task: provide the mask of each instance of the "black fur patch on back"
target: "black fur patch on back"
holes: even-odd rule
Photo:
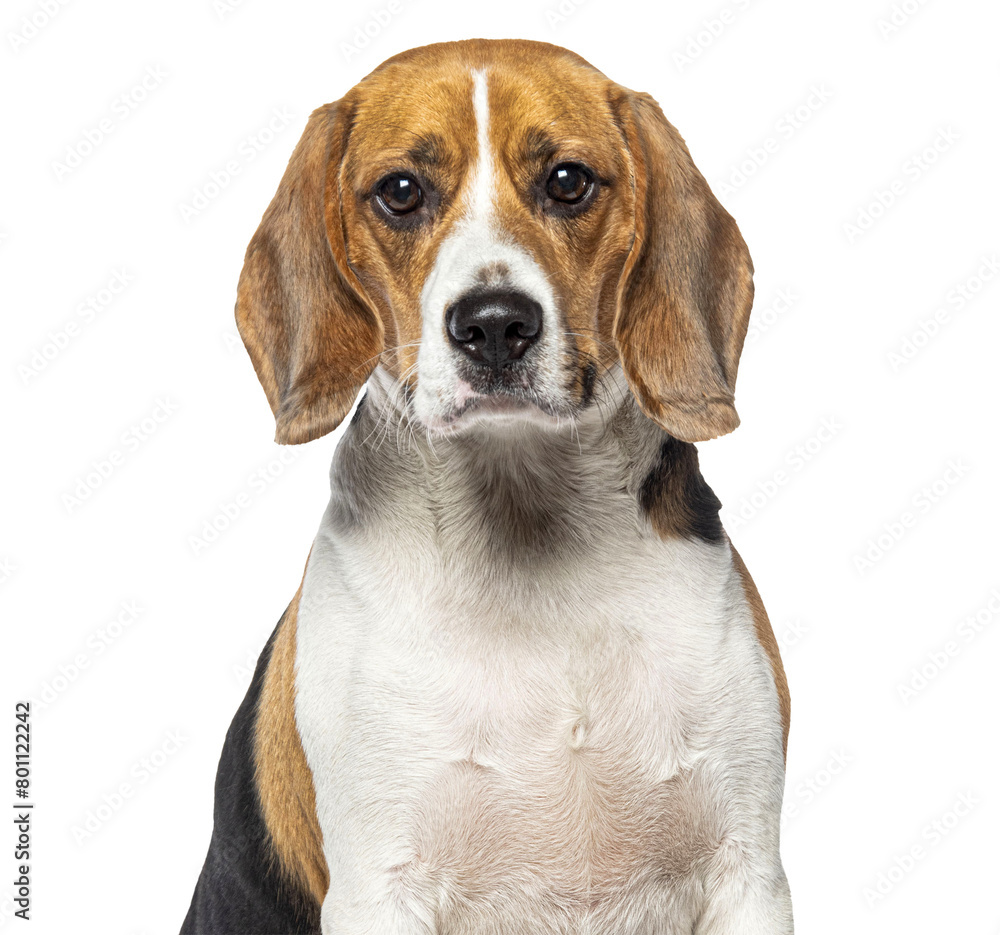
[[[662,535],[674,535],[716,542],[723,538],[724,533],[719,514],[722,505],[701,474],[695,445],[667,435],[661,445],[658,457],[644,480],[639,492],[639,505],[649,517],[654,527]]]
[[[255,782],[254,735],[260,696],[276,633],[284,619],[284,615],[260,655],[250,687],[228,731],[220,759],[215,787],[214,828],[207,856],[180,935],[313,935],[320,932],[319,909],[277,870],[274,864]]]

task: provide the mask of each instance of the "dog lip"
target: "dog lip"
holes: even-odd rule
[[[486,422],[523,421],[541,421],[547,423],[557,419],[557,414],[552,407],[540,400],[498,389],[487,393],[471,392],[448,413],[435,419],[433,429],[446,432],[456,431],[463,427]]]
[[[454,414],[454,418],[459,418],[469,411],[496,413],[509,413],[519,411],[535,404],[531,400],[505,392],[500,391],[492,393],[475,395],[469,398]]]

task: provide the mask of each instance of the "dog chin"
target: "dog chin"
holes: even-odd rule
[[[431,435],[442,436],[454,435],[476,427],[501,431],[532,425],[552,429],[564,424],[570,417],[569,412],[562,415],[553,407],[518,396],[502,393],[468,396],[450,412],[424,420],[425,426]]]

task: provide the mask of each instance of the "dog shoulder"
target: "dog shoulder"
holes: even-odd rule
[[[328,885],[328,872],[322,850],[322,836],[316,816],[313,785],[294,718],[294,665],[298,599],[297,593],[261,652],[250,687],[228,731],[220,759],[215,788],[214,828],[207,856],[181,933],[319,932],[320,907]]]
[[[735,547],[730,546],[732,555],[733,565],[739,576],[744,596],[752,614],[756,636],[769,662],[777,694],[782,726],[782,742],[783,752],[787,757],[787,746],[790,722],[791,703],[787,680],[783,666],[777,641],[762,600],[754,582],[745,564]]]

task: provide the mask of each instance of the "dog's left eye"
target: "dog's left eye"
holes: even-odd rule
[[[546,194],[555,201],[571,205],[580,204],[590,193],[593,186],[593,178],[589,171],[579,164],[571,163],[565,163],[556,166],[551,172],[546,187]]]
[[[423,193],[416,180],[409,176],[401,174],[393,174],[384,179],[377,189],[377,195],[383,206],[392,213],[400,215],[409,213],[419,207],[423,201]]]

